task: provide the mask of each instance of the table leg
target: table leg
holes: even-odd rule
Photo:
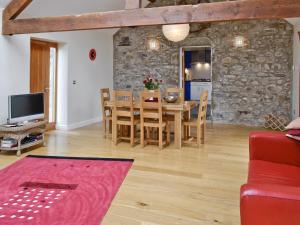
[[[116,144],[117,134],[118,130],[117,127],[116,120],[114,112],[114,110],[112,110],[112,143],[115,144]]]
[[[182,143],[182,112],[180,111],[176,111],[175,114],[175,122],[174,137],[175,147],[181,149]]]

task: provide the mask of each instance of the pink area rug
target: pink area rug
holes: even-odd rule
[[[78,158],[70,157],[57,157],[29,156],[0,171],[0,225],[99,225],[107,212],[112,201],[133,163],[133,160],[123,159]]]

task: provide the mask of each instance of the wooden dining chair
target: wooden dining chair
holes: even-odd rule
[[[140,98],[141,98],[140,103],[140,112],[141,124],[140,122],[141,130],[141,137],[140,139],[142,147],[149,143],[158,143],[160,150],[164,146],[170,144],[170,130],[168,122],[163,120],[162,102],[161,95],[160,91],[142,91]],[[158,132],[158,139],[151,138],[150,131],[156,129]],[[164,141],[163,135],[164,137],[164,130],[166,133],[166,137]],[[146,139],[145,136],[145,130],[146,132]]]
[[[182,88],[174,87],[170,87],[172,88],[167,88],[166,93],[167,96],[174,96],[178,97],[178,100],[175,102],[178,103],[183,104],[185,100],[184,99],[184,89]],[[175,114],[171,112],[166,112],[168,113],[164,113],[164,119],[166,120],[173,125],[173,124],[175,120]],[[189,118],[187,115],[189,112],[185,112],[186,116],[185,114],[184,117]]]
[[[106,103],[110,101],[110,92],[109,88],[102,88],[104,89],[100,89],[101,100],[102,114],[102,119],[103,117],[102,123],[104,134],[104,138],[108,137],[107,136],[107,123],[109,126],[109,133],[113,132],[112,131],[112,113],[111,108],[106,106]]]
[[[114,91],[113,94],[114,101],[113,114],[113,125],[117,127],[116,138],[115,144],[118,144],[118,142],[123,140],[130,141],[131,146],[133,147],[136,143],[137,142],[136,135],[136,128],[140,121],[139,115],[135,115],[134,106],[134,102],[133,93],[130,91]],[[127,132],[124,132],[124,128],[129,128],[130,132],[130,136],[126,135]]]
[[[170,87],[172,88],[167,88],[166,93],[167,96],[177,96],[178,98],[177,103],[184,103],[184,89],[182,88],[174,87]]]
[[[185,120],[183,123],[184,131],[192,127],[196,127],[197,129],[197,133],[196,137],[188,136],[186,132],[184,132],[184,143],[191,143],[196,138],[196,142],[199,148],[202,145],[200,144],[204,144],[205,133],[206,123],[206,118],[208,102],[208,91],[206,90],[201,94],[200,101],[198,116],[198,118],[194,119]]]

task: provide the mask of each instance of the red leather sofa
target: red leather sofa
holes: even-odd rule
[[[248,182],[241,187],[240,205],[241,215],[241,225],[300,225],[300,142],[287,138],[284,134],[268,132],[255,132],[250,135],[250,156]]]

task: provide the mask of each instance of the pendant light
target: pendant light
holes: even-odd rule
[[[174,25],[163,25],[162,29],[163,31],[164,36],[169,40],[174,42],[178,42],[184,40],[189,34],[190,29],[190,25],[188,24],[176,24]]]
[[[174,24],[172,25],[163,25],[162,28],[163,33],[165,37],[169,40],[174,42],[178,42],[184,40],[189,34],[190,29],[190,25],[188,24]],[[176,0],[175,1],[175,5],[177,5],[176,2]]]

